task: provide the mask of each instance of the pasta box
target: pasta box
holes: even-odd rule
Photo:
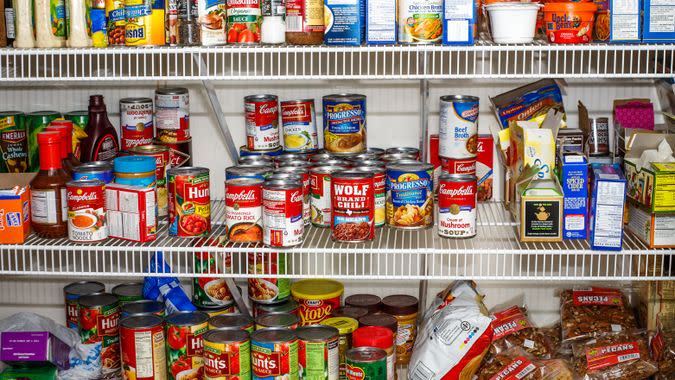
[[[30,232],[30,189],[29,185],[36,173],[7,173],[5,174],[0,174],[0,244],[18,244],[23,243]]]
[[[70,364],[69,357],[70,347],[49,332],[44,331],[42,332],[4,332],[0,333],[0,361],[13,366],[40,366],[52,364],[58,368],[64,370],[69,368]]]
[[[564,198],[563,211],[563,239],[587,239],[588,205],[588,162],[585,156],[578,154],[572,155],[564,155],[559,158],[561,165],[558,171],[560,178],[560,182]]]
[[[675,213],[667,214],[662,213],[656,214],[638,205],[631,201],[628,208],[628,219],[627,228],[644,243],[651,248],[675,248]]]
[[[592,164],[591,169],[591,200],[589,226],[590,247],[595,250],[621,250],[622,245],[624,208],[626,188],[626,178],[618,165]]]
[[[670,43],[675,42],[675,23],[673,9],[675,9],[675,0],[643,0],[643,26],[642,41],[648,43]]]
[[[627,194],[629,198],[644,206],[652,212],[657,213],[675,212],[675,163],[663,162],[652,162],[648,164],[641,163],[641,156],[645,150],[658,150],[660,144],[664,141],[675,151],[675,135],[671,135],[651,133],[635,133],[624,157],[624,166],[628,183],[628,189]]]
[[[519,191],[521,195],[520,200],[520,241],[525,242],[557,242],[562,240],[562,228],[563,194],[558,179],[554,177],[543,179],[534,178],[525,184],[521,184]]]

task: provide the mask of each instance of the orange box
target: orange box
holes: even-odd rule
[[[30,232],[30,197],[29,184],[34,177],[36,173],[22,173],[18,174],[13,173],[9,174],[0,174],[0,244],[14,244],[23,243]]]

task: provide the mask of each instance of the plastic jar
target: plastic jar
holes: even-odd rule
[[[382,311],[387,314],[392,315],[397,321],[396,346],[396,364],[408,364],[412,355],[414,345],[417,334],[418,301],[416,297],[405,295],[391,295],[382,299]]]
[[[537,3],[501,2],[499,3],[486,4],[485,8],[489,13],[490,24],[492,37],[495,43],[528,43],[534,40],[537,18],[537,14],[542,5]]]
[[[565,44],[588,43],[592,41],[592,36],[595,13],[598,7],[594,2],[569,2],[567,3],[546,3],[543,9],[544,13],[544,24],[546,28],[546,35],[550,43]]]
[[[115,183],[126,185],[149,187],[154,187],[156,180],[156,162],[154,157],[148,156],[125,156],[115,158],[114,161]]]
[[[375,313],[380,311],[381,303],[381,299],[379,296],[371,294],[354,294],[349,296],[345,300],[345,305],[348,306],[358,307],[366,309],[370,313]]]
[[[394,333],[390,330],[388,328],[376,326],[368,326],[364,327],[361,327],[355,330],[352,335],[352,347],[373,347],[383,349],[387,354],[387,380],[394,380],[396,377],[395,369],[396,355]]]

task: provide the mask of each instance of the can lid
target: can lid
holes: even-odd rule
[[[130,150],[131,153],[142,154],[154,154],[158,153],[169,152],[170,150],[169,146],[154,144],[149,145],[144,145],[132,147]]]
[[[331,316],[336,317],[347,317],[352,318],[356,320],[369,314],[368,309],[360,307],[352,306],[341,306],[331,311]]]
[[[148,328],[162,325],[163,321],[161,317],[154,315],[133,315],[123,318],[120,322],[120,326],[124,328],[136,329],[141,328]]]
[[[291,299],[290,298],[284,301],[277,303],[271,304],[267,304],[259,303],[249,297],[249,298],[254,304],[254,306],[258,313],[262,312],[266,313],[275,312],[286,312],[296,314],[299,306],[297,302]]]
[[[322,279],[307,279],[305,280],[297,281],[291,285],[291,293],[294,298],[309,299],[322,300],[340,297],[344,291],[344,287],[342,283],[334,280]]]
[[[191,326],[208,322],[209,316],[207,313],[199,311],[188,311],[186,312],[177,312],[170,315],[165,318],[167,324],[181,326]]]
[[[251,340],[255,342],[272,343],[283,343],[295,340],[297,336],[294,331],[289,329],[283,328],[265,328],[267,329],[255,330],[251,335]]]
[[[214,316],[209,319],[209,324],[213,330],[217,330],[242,329],[251,326],[253,323],[253,319],[249,316],[241,314],[222,314]]]
[[[356,347],[349,349],[346,353],[346,359],[351,362],[362,363],[369,363],[386,360],[387,355],[386,351],[379,348],[373,347]]]
[[[379,311],[381,306],[381,299],[379,296],[371,294],[354,294],[349,296],[345,300],[345,305],[359,307],[364,308],[371,312]]]
[[[156,168],[156,161],[154,157],[148,156],[122,156],[114,159],[114,171],[120,173],[137,173],[154,172]]]
[[[249,338],[249,333],[244,330],[240,330],[234,329],[232,330],[211,330],[206,332],[202,335],[202,339],[206,342],[221,343],[233,343],[247,341]]]
[[[339,330],[333,326],[323,325],[310,325],[306,326],[300,327],[295,330],[297,335],[300,340],[307,341],[325,341],[333,338],[337,338],[339,334]]]
[[[124,284],[120,284],[112,288],[111,293],[118,296],[135,297],[135,296],[142,297],[143,293],[144,283],[126,283]]]
[[[321,323],[321,325],[330,326],[336,328],[341,335],[352,333],[354,331],[358,328],[358,322],[356,319],[348,317],[333,317],[325,319]]]
[[[397,320],[392,315],[383,313],[373,313],[359,319],[360,325],[365,326],[375,326],[388,328],[390,330],[394,333],[398,332],[397,331]]]
[[[120,99],[120,103],[152,103],[152,99],[145,97],[126,97],[128,98],[124,98]]]
[[[67,188],[68,187],[80,187],[99,186],[103,186],[106,184],[102,181],[97,179],[80,179],[78,180],[73,180],[66,183]]]
[[[108,293],[95,293],[81,296],[78,300],[78,304],[85,307],[96,307],[113,305],[119,303],[118,297],[112,294]]]
[[[352,335],[352,342],[354,347],[360,347],[364,346],[385,349],[391,348],[394,344],[394,333],[390,330],[386,328],[378,326],[367,326],[365,327],[361,327],[355,330]]]
[[[255,318],[255,323],[260,326],[267,327],[287,327],[297,325],[300,321],[298,316],[290,313],[278,312],[273,312],[260,315]]]
[[[64,288],[64,293],[79,296],[96,293],[100,293],[105,291],[105,285],[99,282],[89,281],[81,281],[66,285]]]
[[[121,310],[123,314],[131,315],[138,314],[149,314],[162,313],[165,309],[164,303],[159,301],[151,300],[140,300],[131,302],[122,305]]]
[[[382,312],[392,315],[407,315],[414,314],[418,312],[418,301],[416,297],[408,295],[391,295],[382,299]]]
[[[188,89],[179,87],[175,87],[171,88],[167,87],[168,88],[160,88],[155,90],[155,94],[166,95],[187,94],[188,94]]]
[[[55,111],[34,111],[36,112],[32,112],[28,113],[28,116],[41,116],[39,117],[46,116],[52,116],[59,117],[61,114],[59,112]]]

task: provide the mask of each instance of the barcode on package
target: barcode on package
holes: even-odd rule
[[[430,369],[422,362],[418,362],[417,366],[413,369],[409,375],[409,380],[428,380],[434,378],[435,373]]]
[[[302,32],[302,16],[288,15],[286,17],[286,31],[289,32]]]
[[[640,358],[640,354],[638,353],[633,353],[629,354],[623,355],[618,356],[618,361],[620,362],[624,362],[638,359]]]

